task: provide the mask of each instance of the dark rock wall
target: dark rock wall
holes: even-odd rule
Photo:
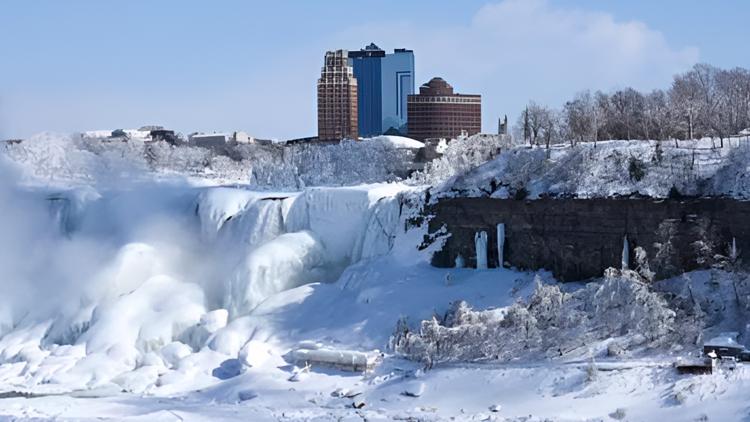
[[[634,249],[640,246],[646,251],[648,265],[658,278],[665,278],[686,271],[708,267],[724,260],[720,255],[728,256],[732,239],[736,238],[737,250],[750,252],[750,203],[729,199],[656,200],[650,199],[550,199],[524,200],[477,198],[443,199],[426,211],[434,216],[430,222],[430,232],[437,232],[444,224],[450,234],[443,248],[433,255],[433,266],[452,267],[458,254],[464,258],[467,266],[476,266],[474,238],[476,232],[486,231],[488,235],[488,262],[490,267],[498,267],[496,224],[505,223],[505,242],[504,261],[509,265],[524,269],[547,269],[562,281],[581,280],[601,276],[607,267],[621,267],[624,235],[628,237],[631,268],[636,268]]]

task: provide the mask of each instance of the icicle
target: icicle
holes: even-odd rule
[[[463,255],[458,254],[455,259],[455,268],[464,268],[465,266],[465,262],[463,257],[461,256]]]
[[[476,267],[478,269],[487,269],[487,234],[484,230],[480,232],[475,234]]]
[[[626,270],[629,269],[629,244],[628,239],[626,234],[623,239],[623,247],[622,251],[621,268],[622,270]]]
[[[736,245],[736,239],[737,238],[733,237],[731,246],[730,251],[730,260],[732,263],[736,262],[736,261],[738,257],[738,253]]]
[[[503,268],[504,264],[504,254],[505,232],[505,223],[499,223],[496,228],[497,232],[497,239],[498,261],[498,268]]]

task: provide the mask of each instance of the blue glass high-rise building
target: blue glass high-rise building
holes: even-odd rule
[[[388,132],[391,128],[405,135],[408,117],[407,112],[407,103],[408,95],[414,94],[415,90],[414,81],[414,55],[412,50],[402,49],[396,49],[393,54],[386,55],[381,61],[382,87],[382,133]]]
[[[382,84],[381,61],[385,56],[385,52],[372,43],[363,49],[349,52],[349,58],[353,67],[353,73],[357,80],[358,92],[358,130],[360,136],[366,137],[382,134]]]
[[[393,54],[388,54],[373,43],[363,49],[349,52],[349,59],[352,65],[358,88],[358,128],[360,136],[374,136],[382,134],[392,129],[400,133],[405,133],[407,118],[407,96],[414,93],[414,58],[412,50],[396,49]]]

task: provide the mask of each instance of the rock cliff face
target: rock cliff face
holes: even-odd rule
[[[625,235],[631,269],[648,266],[657,278],[665,278],[687,271],[706,267],[731,260],[733,238],[738,252],[750,251],[750,202],[725,199],[654,200],[650,199],[551,199],[523,200],[480,198],[454,198],[439,201],[426,212],[435,216],[430,220],[430,233],[437,233],[444,225],[450,235],[441,250],[433,255],[432,264],[439,267],[453,267],[459,254],[467,266],[476,267],[475,234],[484,230],[488,234],[487,251],[489,268],[498,267],[497,224],[505,223],[504,264],[524,269],[547,269],[562,281],[582,280],[600,276],[607,267],[621,267]],[[644,259],[636,260],[636,250],[639,246],[646,254]]]

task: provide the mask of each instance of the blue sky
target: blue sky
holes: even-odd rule
[[[672,75],[701,60],[721,67],[750,66],[747,43],[750,38],[750,2],[743,0],[706,2],[693,0],[627,1],[603,0],[395,1],[192,1],[4,0],[0,6],[0,138],[25,137],[41,131],[67,132],[90,129],[127,128],[159,123],[182,131],[243,130],[260,137],[284,138],[310,136],[316,133],[315,84],[325,49],[342,48],[357,49],[372,41],[389,50],[400,46],[415,49],[417,84],[441,75],[460,92],[483,94],[483,131],[495,131],[497,117],[507,113],[512,120],[530,98],[556,107],[583,88],[610,90],[628,85],[644,90],[668,86]]]

